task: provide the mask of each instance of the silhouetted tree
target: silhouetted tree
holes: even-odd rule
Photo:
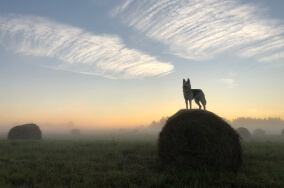
[[[269,117],[267,118],[261,118],[243,117],[237,117],[239,118],[233,119],[232,124],[232,126],[237,127],[245,127],[252,131],[259,128],[265,130],[269,130],[270,134],[271,132],[278,133],[282,130],[282,128],[284,125],[284,121],[278,117],[276,118]]]
[[[242,117],[237,117],[239,118],[233,119],[232,123],[235,124],[242,124],[246,125],[253,124],[258,124],[273,125],[275,124],[279,125],[284,124],[284,121],[279,118],[280,117],[274,118],[270,117],[261,119],[261,118]]]
[[[168,118],[169,117],[163,117],[157,122],[158,121],[154,121],[149,125],[147,126],[150,128],[162,128],[162,126],[164,126]]]

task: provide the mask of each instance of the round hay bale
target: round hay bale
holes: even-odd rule
[[[158,146],[158,155],[162,162],[186,166],[190,168],[195,168],[207,166],[219,169],[223,169],[237,171],[242,163],[242,150],[238,133],[227,123],[223,119],[211,112],[202,110],[197,110],[181,110],[169,118],[159,135]]]
[[[255,129],[253,133],[254,135],[259,136],[264,136],[266,134],[264,130],[260,129]]]
[[[283,137],[284,135],[284,129],[282,129],[281,134]]]
[[[13,139],[11,140],[20,139],[30,139],[41,140],[42,138],[42,134],[40,128],[35,124],[26,124],[22,125],[16,126],[11,129],[8,134],[8,139]]]
[[[236,129],[236,131],[240,136],[241,138],[245,140],[250,138],[251,134],[248,129],[243,127],[240,127]]]

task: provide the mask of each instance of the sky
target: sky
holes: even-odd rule
[[[182,80],[189,78],[193,89],[202,89],[205,94],[207,102],[206,109],[229,120],[239,117],[252,117],[256,118],[277,117],[284,119],[284,21],[284,0],[102,0],[51,0],[47,1],[29,0],[0,0],[0,126],[7,129],[13,126],[32,122],[47,130],[67,128],[95,129],[128,128],[148,124],[165,116],[170,116],[185,106],[182,89]],[[194,101],[193,108],[198,108]]]

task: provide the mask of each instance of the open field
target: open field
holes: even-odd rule
[[[244,163],[240,171],[236,174],[229,172],[214,172],[207,169],[192,170],[174,167],[161,164],[157,157],[156,137],[152,135],[137,137],[121,135],[112,135],[108,137],[97,137],[97,139],[84,139],[81,137],[72,140],[67,137],[64,139],[60,139],[50,136],[41,141],[11,141],[4,139],[0,140],[0,187],[264,187],[284,187],[284,140],[280,137],[272,137],[254,138],[250,141],[242,143],[244,152]]]

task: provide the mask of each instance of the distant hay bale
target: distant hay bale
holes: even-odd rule
[[[249,139],[251,136],[251,134],[248,129],[243,127],[240,127],[236,129],[236,131],[240,136],[243,140]]]
[[[8,139],[13,139],[11,140],[20,139],[30,139],[41,140],[42,138],[42,134],[40,128],[35,124],[26,124],[22,125],[16,126],[11,129],[8,134]]]
[[[264,130],[260,129],[255,129],[253,133],[254,135],[258,136],[262,136],[266,134]]]
[[[227,123],[223,119],[211,112],[202,110],[181,110],[168,119],[165,125],[159,135],[158,146],[158,155],[162,162],[180,165],[192,168],[207,166],[219,169],[223,169],[237,171],[242,163],[242,150],[238,133]]]
[[[71,132],[72,135],[79,135],[80,134],[80,130],[78,129],[72,129]]]

